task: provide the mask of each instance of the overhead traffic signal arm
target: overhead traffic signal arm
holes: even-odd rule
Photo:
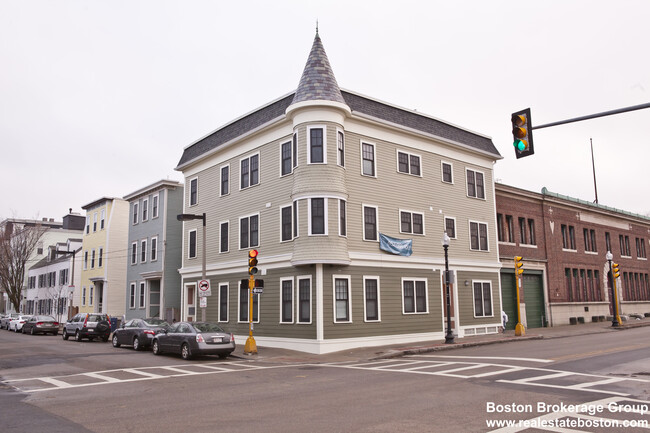
[[[513,143],[515,150],[517,159],[534,154],[532,130],[531,113],[530,108],[528,108],[512,114],[511,118],[513,139]]]

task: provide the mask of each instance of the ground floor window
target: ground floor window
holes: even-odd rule
[[[365,321],[380,321],[379,293],[379,277],[364,277],[364,299],[365,317]]]
[[[351,322],[350,286],[350,277],[338,277],[334,276],[334,322]]]
[[[489,317],[493,316],[492,305],[492,301],[491,282],[473,282],[474,308],[474,317]]]
[[[311,278],[302,278],[298,277],[298,323],[311,323]]]
[[[240,284],[239,295],[239,322],[249,322],[249,297],[248,280],[241,280]],[[259,295],[254,293],[253,298],[253,322],[259,323]]]
[[[285,279],[281,281],[281,312],[280,319],[281,323],[293,323],[293,279]]]
[[[228,322],[228,298],[229,284],[219,284],[219,315],[218,322]]]
[[[403,313],[407,314],[422,313],[428,313],[427,298],[427,289],[426,280],[404,279],[402,281],[403,307]]]

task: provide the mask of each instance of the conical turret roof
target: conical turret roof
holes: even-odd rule
[[[293,100],[291,104],[307,101],[314,101],[318,100],[333,101],[346,104],[340,90],[326,54],[321,40],[317,32],[304,70]]]

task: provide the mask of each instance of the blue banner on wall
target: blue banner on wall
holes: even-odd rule
[[[412,239],[399,239],[390,237],[380,233],[379,235],[380,239],[380,249],[388,252],[394,254],[405,256],[410,256],[412,253]]]

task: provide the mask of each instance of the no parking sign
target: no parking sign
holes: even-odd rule
[[[199,289],[198,293],[199,297],[211,296],[210,280],[205,279],[204,280],[200,280],[198,284]]]

